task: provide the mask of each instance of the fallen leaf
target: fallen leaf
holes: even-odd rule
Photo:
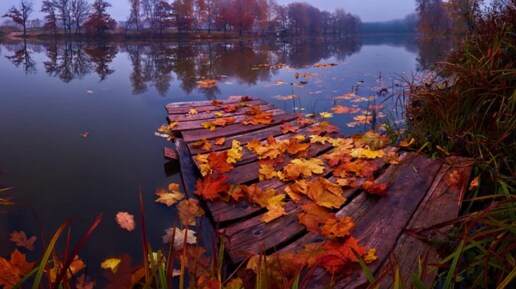
[[[200,140],[195,142],[191,143],[192,146],[196,148],[199,148],[204,151],[210,151],[212,148],[210,141],[204,138]]]
[[[330,239],[334,239],[338,237],[346,237],[350,235],[350,231],[355,227],[355,224],[351,218],[347,216],[340,218],[334,217],[325,219],[323,226],[321,228],[321,235],[328,237]]]
[[[338,185],[325,178],[319,177],[319,178],[308,183],[308,197],[314,201],[317,205],[322,206],[328,208],[339,208],[345,203],[346,199],[343,195],[343,189]]]
[[[196,109],[192,108],[190,108],[188,112],[188,114],[193,115],[198,114],[198,111]]]
[[[326,133],[334,133],[338,132],[339,128],[336,126],[332,125],[328,122],[327,121],[323,121],[316,125],[309,128],[309,131],[314,134],[320,135]]]
[[[381,196],[385,195],[388,187],[388,184],[382,183],[375,183],[374,180],[370,179],[371,180],[367,180],[362,183],[362,188],[370,194],[375,195],[381,195]]]
[[[108,270],[108,269],[112,271],[114,273],[116,273],[119,265],[121,261],[121,259],[117,258],[108,258],[110,259],[105,259],[101,264],[101,268]]]
[[[174,237],[173,244],[174,249],[176,250],[180,250],[184,247],[185,239],[185,235],[186,237],[186,243],[189,244],[196,244],[197,242],[197,237],[195,236],[196,232],[193,230],[185,228],[186,229],[172,228],[167,228],[169,229],[165,229],[165,233],[166,233],[162,238],[164,244],[170,243],[172,240],[172,236]]]
[[[350,155],[354,158],[359,158],[370,159],[381,158],[385,155],[383,150],[372,150],[368,148],[354,148],[356,149],[352,149]]]
[[[29,239],[24,231],[15,231],[10,234],[10,240],[15,243],[16,246],[25,248],[26,249],[32,251],[34,250],[34,244],[38,238],[35,236],[30,237]]]
[[[242,157],[243,148],[241,146],[240,142],[237,140],[233,140],[232,143],[232,147],[227,151],[227,155],[226,162],[230,164],[233,164],[239,161]]]
[[[289,164],[284,167],[281,176],[284,180],[294,180],[300,177],[310,177],[314,174],[322,174],[324,171],[324,164],[322,160],[317,158],[313,158],[309,159],[295,159],[291,160]]]
[[[209,79],[204,79],[206,80],[201,80],[197,81],[198,85],[198,88],[205,89],[209,89],[215,87],[217,84],[217,80]]]
[[[459,171],[455,169],[453,170],[452,170],[446,178],[445,180],[445,184],[449,187],[449,189],[453,191],[457,191],[460,190],[462,184],[463,178],[463,177]]]
[[[353,252],[354,250],[359,256],[363,256],[366,250],[366,248],[358,245],[358,241],[354,237],[350,236],[342,243],[336,240],[328,242],[325,242],[323,246],[326,252],[320,255],[317,259],[320,265],[326,269],[330,274],[334,274],[337,272],[345,272],[351,269],[351,262],[357,262],[357,258],[355,256]]]
[[[231,162],[235,163],[238,152],[232,151],[232,156],[230,159],[229,155],[229,151],[224,151],[220,152],[212,152],[208,155],[207,160],[208,164],[211,169],[212,173],[218,174],[222,174],[226,173],[230,171],[234,168]],[[234,140],[237,142],[239,141]],[[229,157],[229,161],[228,160]]]
[[[196,223],[196,218],[200,217],[204,214],[204,210],[199,206],[199,200],[191,198],[183,200],[178,204],[177,208],[180,221],[184,226],[194,226]]]
[[[311,202],[308,202],[301,207],[302,211],[298,215],[298,219],[300,224],[302,224],[306,227],[309,232],[316,234],[320,234],[320,226],[325,223],[328,218],[334,217],[334,214],[328,209]]]
[[[268,223],[286,214],[285,210],[283,206],[276,205],[272,205],[268,207],[267,208],[268,211],[264,214],[260,220],[265,223]]]
[[[369,264],[375,261],[378,257],[376,255],[376,249],[372,248],[371,247],[363,257],[364,262],[367,264]]]
[[[280,126],[280,127],[283,134],[286,134],[290,132],[294,133],[299,130],[300,127],[298,126],[294,126],[289,122],[287,122]]]
[[[155,201],[166,205],[170,207],[179,201],[184,198],[184,194],[179,191],[179,187],[180,185],[176,183],[170,183],[168,187],[168,190],[163,189],[157,190],[156,195],[160,196]]]
[[[10,260],[0,257],[0,286],[4,286],[3,289],[11,289],[20,279],[31,271],[34,266],[34,262],[27,262],[25,254],[22,253],[16,249],[11,253]]]
[[[479,176],[476,177],[471,181],[469,186],[469,190],[472,191],[479,187]]]
[[[338,114],[350,113],[351,114],[359,112],[361,110],[358,108],[352,108],[340,105],[335,106],[330,109],[335,113]]]
[[[90,133],[88,132],[84,132],[79,135],[84,138],[88,138]]]
[[[223,101],[216,100],[212,100],[212,105],[218,107],[222,106],[223,102]]]
[[[128,231],[132,231],[135,229],[135,225],[134,216],[130,214],[127,212],[118,212],[115,217],[115,219],[117,223],[121,228],[126,230]]]
[[[76,278],[75,285],[76,289],[92,289],[94,288],[96,284],[95,281],[92,280],[85,275],[87,274],[82,274],[82,275]]]
[[[221,175],[215,178],[211,175],[207,175],[206,177],[197,180],[195,194],[203,197],[208,200],[212,200],[220,198],[220,193],[224,193],[229,188],[226,182],[229,177],[225,175]]]
[[[321,118],[329,118],[333,117],[333,114],[329,112],[320,112],[319,115]]]
[[[225,144],[225,140],[227,140],[223,137],[219,138],[218,138],[214,140],[214,144],[217,145],[221,146]]]
[[[259,180],[261,181],[271,179],[278,176],[276,169],[274,166],[274,165],[267,163],[259,163],[260,168],[259,169]]]
[[[223,108],[224,112],[229,113],[236,112],[238,108],[236,105],[228,105],[224,107]]]

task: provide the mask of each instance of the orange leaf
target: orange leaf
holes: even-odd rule
[[[307,118],[299,117],[298,117],[296,121],[298,121],[296,122],[302,126],[308,125],[310,124],[314,124],[316,120]]]
[[[230,171],[233,169],[233,165],[228,163],[227,161],[228,157],[228,152],[226,151],[222,151],[224,152],[212,152],[208,155],[207,159],[209,167],[211,168],[212,172],[218,174],[222,174]]]
[[[234,201],[238,201],[245,196],[244,191],[240,185],[231,184],[230,186],[229,184],[229,188],[226,193],[227,193],[227,198],[224,199],[226,202],[233,198]]]
[[[269,210],[265,213],[261,219],[262,222],[268,223],[286,214],[284,207],[277,205],[272,205],[266,208]]]
[[[214,140],[214,144],[217,145],[221,146],[225,144],[225,140],[227,140],[223,137],[219,138],[218,138]]]
[[[479,176],[478,176],[474,178],[470,183],[468,190],[470,190],[471,191],[476,189],[479,185]]]
[[[345,178],[353,174],[359,177],[373,177],[373,173],[377,170],[377,166],[374,164],[368,161],[358,159],[350,162],[344,162],[339,165],[334,171],[334,176],[338,177]]]
[[[353,221],[350,217],[344,216],[346,217],[338,218],[335,217],[331,218],[327,218],[324,223],[321,229],[321,234],[329,238],[329,239],[333,239],[339,237],[345,237],[350,235],[350,231],[356,226]]]
[[[277,172],[274,166],[274,165],[267,163],[259,163],[260,168],[259,169],[259,181],[271,179],[275,177],[277,177]]]
[[[212,124],[216,126],[225,127],[226,125],[235,123],[235,118],[233,117],[220,117],[222,118],[218,118],[213,121],[212,120]]]
[[[217,83],[217,80],[209,79],[204,79],[206,80],[201,80],[197,81],[198,85],[198,88],[205,89],[209,89],[215,87]]]
[[[257,186],[259,185],[255,183],[249,186],[242,186],[242,187],[246,192],[251,202],[252,202],[261,206],[262,207],[266,207],[274,203],[279,204],[279,202],[273,200],[275,199],[272,199],[276,197],[275,193],[275,189],[271,188],[265,190],[259,186]],[[282,202],[280,201],[284,198],[284,194],[279,201]]]
[[[383,183],[374,183],[374,182],[371,178],[370,180],[364,181],[362,184],[362,188],[370,194],[375,195],[385,195],[388,187],[388,184]]]
[[[287,122],[280,126],[282,133],[286,134],[287,133],[291,132],[293,133],[299,130],[300,127],[298,126],[294,126],[290,124],[292,123]]]
[[[34,266],[34,262],[27,262],[25,255],[16,249],[15,249],[11,255],[9,260],[0,257],[0,286],[4,286],[3,289],[11,289],[22,277],[30,272]]]
[[[28,239],[26,233],[23,231],[15,231],[10,234],[10,240],[14,242],[16,246],[25,248],[26,249],[32,251],[34,250],[34,244],[37,239],[36,235],[29,238]]]
[[[363,256],[367,249],[358,245],[358,241],[354,237],[350,236],[343,243],[336,241],[337,240],[324,243],[323,247],[326,249],[326,253],[321,254],[318,258],[319,264],[332,274],[338,273],[344,273],[348,271],[352,268],[352,262],[358,261],[353,253],[353,249],[359,256]]]
[[[321,122],[317,125],[309,128],[309,130],[310,132],[318,135],[326,133],[334,133],[338,132],[339,128],[336,126],[332,125],[328,122],[326,121],[322,121],[324,122]]]
[[[343,191],[341,187],[325,178],[319,177],[318,179],[313,181],[309,182],[308,187],[308,197],[314,201],[318,205],[329,208],[339,208],[345,203],[346,199],[343,195]]]
[[[223,101],[215,100],[213,100],[212,103],[213,106],[220,107],[223,103]]]
[[[200,217],[204,214],[204,210],[199,206],[199,200],[191,198],[190,199],[186,199],[180,202],[177,207],[178,213],[181,223],[185,226],[195,225],[196,223],[195,217],[196,218]]]
[[[204,151],[210,151],[212,148],[210,141],[204,138],[196,142],[193,142],[191,145],[196,148],[199,148]]]
[[[310,177],[314,174],[322,174],[324,171],[324,164],[322,160],[316,158],[312,158],[307,160],[305,159],[295,159],[291,160],[289,164],[285,166],[282,172],[283,173],[281,177],[286,180],[292,180],[296,179],[300,177]]]
[[[298,214],[299,223],[304,225],[307,229],[309,231],[315,234],[320,234],[319,229],[320,225],[324,223],[328,218],[334,217],[334,215],[329,209],[319,206],[311,202],[309,202],[301,207],[303,211]]]
[[[223,108],[224,112],[229,113],[231,113],[237,111],[238,107],[234,105],[228,105]]]
[[[229,177],[225,175],[221,175],[215,178],[211,175],[208,175],[202,179],[198,179],[196,183],[196,187],[195,194],[199,195],[206,199],[211,200],[215,199],[220,198],[220,193],[224,193],[229,188],[226,182]]]
[[[454,168],[446,178],[445,180],[445,184],[449,187],[449,189],[453,191],[457,191],[461,189],[461,186],[464,178],[460,172]]]
[[[350,113],[356,113],[360,111],[360,109],[358,108],[350,108],[345,106],[339,105],[332,108],[330,109],[335,113],[339,114]]]
[[[287,152],[292,155],[295,155],[302,156],[304,152],[305,156],[307,152],[307,151],[310,146],[310,144],[308,143],[299,143],[296,138],[290,138],[287,144]]]

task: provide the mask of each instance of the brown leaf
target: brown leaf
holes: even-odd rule
[[[23,231],[15,231],[10,234],[10,240],[15,243],[16,246],[25,248],[26,249],[32,251],[34,250],[34,244],[37,239],[36,235],[29,238],[28,238],[25,232]]]

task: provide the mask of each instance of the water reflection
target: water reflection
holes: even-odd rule
[[[142,94],[153,86],[162,97],[167,94],[175,78],[179,81],[180,88],[187,94],[191,94],[197,89],[208,99],[215,99],[221,93],[217,86],[199,87],[198,80],[211,79],[221,81],[228,77],[234,78],[237,82],[251,86],[260,81],[267,81],[277,73],[275,66],[285,64],[295,69],[307,67],[331,57],[342,62],[348,57],[359,52],[363,45],[372,45],[385,44],[391,46],[404,47],[407,51],[417,53],[418,70],[428,69],[435,61],[442,59],[451,46],[451,42],[445,39],[421,39],[417,42],[414,36],[409,35],[393,37],[389,36],[370,36],[342,39],[331,38],[299,39],[288,42],[237,42],[198,44],[161,42],[153,43],[128,42],[119,43],[56,42],[45,44],[35,44],[29,49],[27,43],[8,46],[15,53],[6,57],[16,66],[21,68],[27,73],[35,73],[37,64],[30,55],[44,49],[47,59],[42,62],[46,73],[67,83],[75,79],[81,79],[90,74],[96,74],[101,82],[105,80],[118,69],[127,69],[127,67],[115,67],[112,62],[119,53],[127,54],[130,61],[131,71],[129,78],[133,95]]]

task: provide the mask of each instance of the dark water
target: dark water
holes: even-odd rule
[[[72,241],[76,241],[97,214],[104,213],[104,220],[80,254],[95,269],[101,259],[127,253],[139,260],[140,242],[139,231],[129,233],[118,228],[113,217],[119,210],[138,214],[138,194],[141,189],[145,205],[149,239],[159,248],[164,229],[172,226],[175,220],[175,211],[154,202],[156,189],[172,182],[179,182],[176,165],[163,160],[162,148],[168,143],[153,132],[166,121],[165,104],[178,101],[213,99],[224,99],[232,95],[247,95],[261,98],[289,111],[296,110],[305,113],[330,111],[336,96],[351,92],[360,83],[357,94],[365,97],[376,96],[381,88],[391,84],[391,77],[415,72],[427,68],[441,55],[441,49],[420,49],[416,40],[411,37],[376,36],[355,39],[337,40],[333,39],[299,40],[293,43],[275,42],[233,42],[214,44],[162,43],[87,43],[83,42],[33,43],[0,43],[0,181],[0,185],[16,187],[2,196],[11,198],[19,205],[11,208],[0,208],[0,256],[7,256],[13,249],[8,234],[14,230],[23,230],[32,235],[51,234],[67,217],[73,217],[71,229]],[[371,124],[348,127],[354,115],[342,114],[329,119],[348,134],[370,129]],[[202,78],[217,79],[219,84],[213,89],[197,89],[197,81]],[[383,99],[379,97],[372,101],[357,103],[341,103],[366,109],[370,104],[379,104]],[[263,63],[287,65],[279,69],[254,67]],[[328,68],[313,68],[316,63],[334,63],[338,65]],[[281,100],[280,96],[296,94],[297,99]],[[290,85],[301,80],[308,83],[302,86]],[[306,76],[295,79],[295,71]],[[42,246],[38,241],[36,251],[41,252]],[[85,132],[90,133],[86,139],[79,135]],[[88,273],[96,273],[92,267]]]

